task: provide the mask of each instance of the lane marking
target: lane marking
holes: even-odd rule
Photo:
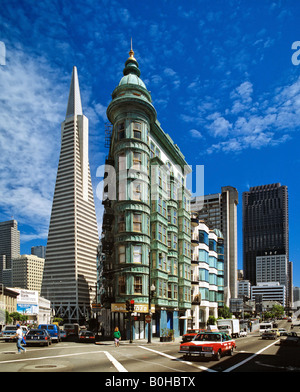
[[[30,358],[26,358],[16,359],[12,360],[0,361],[0,364],[12,363],[17,362],[38,361],[45,359],[50,359],[67,357],[84,355],[91,354],[100,354],[104,353],[109,360],[119,372],[128,372],[109,352],[105,351],[101,351],[97,350],[98,351],[92,351],[77,353],[64,354],[51,356],[44,357]],[[24,355],[26,354],[22,354],[20,355]]]
[[[33,361],[37,361],[45,359],[51,360],[53,358],[59,358],[73,356],[77,356],[82,355],[99,353],[103,353],[105,351],[88,351],[90,352],[85,352],[69,354],[65,354],[52,356],[39,357],[33,358],[26,358],[16,359],[12,360],[0,361],[0,364],[4,364],[8,363],[19,362]],[[19,355],[27,355],[22,353],[22,354]]]
[[[242,361],[223,371],[224,372],[230,372],[235,369],[241,366],[247,362],[251,360],[258,355],[259,355],[270,347],[279,342],[281,340],[276,340],[278,341],[275,341],[269,345],[260,350],[256,353]]]
[[[107,357],[112,363],[119,372],[129,372],[123,367],[124,366],[120,364],[109,352],[105,351],[103,351]]]
[[[165,353],[154,350],[147,347],[141,346],[137,346],[139,347],[146,350],[150,351],[165,357],[169,359],[175,360],[196,368],[202,370],[210,372],[217,372],[217,371],[203,366],[199,366],[194,364],[194,363],[188,361],[184,361],[176,357],[169,355]]]

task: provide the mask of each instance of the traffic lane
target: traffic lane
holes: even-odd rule
[[[273,345],[275,342],[266,341],[261,339],[258,335],[256,336],[251,335],[246,338],[239,338],[234,341],[236,341],[237,349],[235,349],[232,356],[226,354],[221,357],[220,362],[213,359],[208,359],[196,357],[189,357],[188,362],[190,362],[196,366],[197,365],[205,371],[212,372],[217,372],[232,371],[236,369],[243,364],[247,364],[246,363],[257,355],[261,350],[265,350],[267,346],[271,344]],[[181,360],[183,363],[186,362],[181,355],[178,354],[179,346],[173,348],[172,355],[177,356],[178,360]]]
[[[20,372],[43,371],[57,372],[61,371],[66,372],[78,371],[101,372],[113,372],[126,371],[106,350],[94,345],[88,345],[60,343],[46,348],[40,347],[30,347],[26,349],[26,353],[19,354],[15,354],[11,346],[5,351],[1,350],[0,355],[0,372]]]
[[[178,344],[158,345],[152,345],[120,345],[120,347],[114,349],[110,348],[109,351],[115,358],[120,363],[126,368],[128,372],[151,372],[155,373],[164,372],[175,372],[179,373],[190,372],[196,372],[202,369],[200,367],[192,364],[190,365],[182,361],[173,355],[174,351],[178,352]]]

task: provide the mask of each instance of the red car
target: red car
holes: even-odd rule
[[[204,330],[198,329],[188,329],[184,335],[182,337],[182,342],[188,342],[194,339],[200,332],[204,332]]]
[[[215,332],[200,332],[192,341],[180,344],[180,348],[179,353],[184,354],[184,358],[192,356],[202,357],[209,358],[215,358],[216,360],[220,360],[221,356],[226,353],[232,356],[234,348],[236,348],[236,343],[227,334]]]

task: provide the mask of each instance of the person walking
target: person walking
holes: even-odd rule
[[[20,324],[17,324],[17,328],[18,328],[16,332],[17,342],[18,354],[22,353],[21,352],[21,350],[24,352],[26,352],[26,349],[21,345],[23,338],[23,332],[21,327]]]
[[[119,347],[119,342],[121,339],[121,334],[117,326],[114,331],[113,338],[114,336],[115,347]]]

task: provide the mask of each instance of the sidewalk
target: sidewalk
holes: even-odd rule
[[[141,345],[152,344],[156,345],[159,344],[163,345],[170,344],[174,343],[179,345],[182,341],[182,337],[181,336],[179,337],[175,337],[173,341],[169,342],[160,342],[160,338],[158,337],[152,337],[151,339],[151,343],[148,343],[148,338],[142,339],[136,339],[132,340],[132,343],[130,343],[130,340],[121,340],[120,342],[120,346],[123,345]],[[95,342],[96,345],[114,345],[114,343],[113,339],[109,340],[110,339],[106,339]]]

